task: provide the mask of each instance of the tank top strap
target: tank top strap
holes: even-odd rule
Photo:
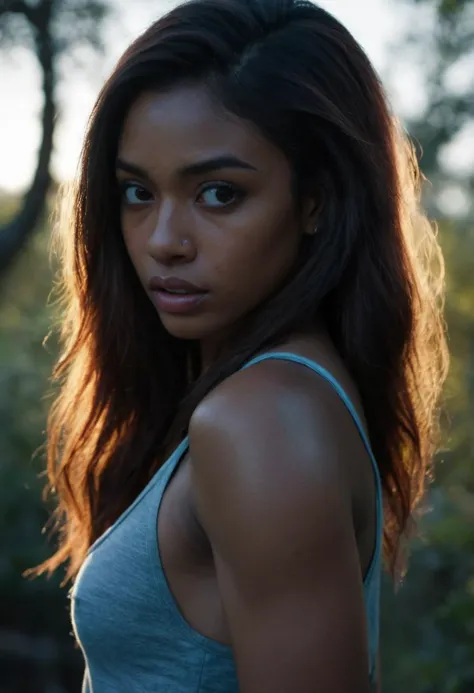
[[[344,404],[351,416],[354,422],[371,461],[376,485],[376,543],[373,555],[364,583],[369,585],[375,570],[380,566],[382,548],[383,532],[383,498],[381,476],[368,436],[352,401],[338,381],[330,372],[318,363],[310,359],[292,352],[280,351],[278,352],[268,352],[260,355],[246,362],[239,370],[243,370],[265,360],[284,360],[303,365],[316,373],[330,384]],[[187,435],[173,453],[168,462],[167,476],[171,476],[175,468],[189,447],[189,440]]]
[[[344,404],[353,420],[371,461],[376,487],[376,539],[371,561],[363,581],[364,595],[365,600],[368,632],[369,658],[369,674],[371,682],[375,682],[377,674],[377,654],[379,647],[379,623],[383,530],[383,501],[381,477],[375,457],[367,434],[353,403],[343,388],[334,376],[322,366],[315,361],[291,352],[282,351],[264,353],[250,360],[241,367],[242,370],[262,361],[272,359],[290,361],[304,366],[316,373],[330,384]]]
[[[331,385],[349,412],[357,428],[371,461],[376,485],[376,544],[373,557],[365,581],[369,582],[380,557],[383,531],[383,509],[382,486],[379,469],[367,434],[360,418],[350,398],[335,377],[326,369],[315,361],[291,352],[282,351],[278,352],[268,352],[260,355],[246,362],[241,370],[266,360],[284,360],[303,365],[316,373]]]
[[[344,404],[353,420],[371,461],[376,487],[376,539],[371,561],[363,581],[367,620],[369,645],[369,673],[371,681],[375,681],[376,673],[377,655],[379,644],[379,616],[381,567],[383,532],[383,502],[381,478],[377,463],[367,434],[353,403],[343,388],[334,376],[326,369],[315,361],[291,352],[282,351],[278,352],[267,352],[256,357],[243,364],[238,370],[243,370],[264,360],[281,360],[290,361],[304,366],[316,373],[330,384]],[[170,476],[190,444],[187,435],[170,458],[166,477]]]

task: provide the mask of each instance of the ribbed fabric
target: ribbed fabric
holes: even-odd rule
[[[91,547],[71,590],[71,615],[75,635],[84,655],[86,665],[82,693],[238,693],[238,682],[231,648],[200,634],[185,621],[170,590],[164,573],[157,542],[157,518],[161,500],[170,477],[188,449],[188,441],[186,437],[135,500],[117,520]],[[382,494],[379,471],[361,422],[352,403],[334,377],[315,362],[289,352],[275,352],[261,355],[245,364],[243,369],[267,359],[279,359],[296,362],[313,370],[332,385],[352,416],[372,461],[377,489],[377,538],[371,564],[364,581],[364,595],[367,615],[370,668],[369,674],[372,678],[378,648],[382,529],[383,525]]]

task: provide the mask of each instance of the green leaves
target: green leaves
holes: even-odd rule
[[[17,690],[20,681],[33,677],[33,687],[21,689],[42,692],[48,680],[55,680],[57,687],[61,679],[70,681],[70,691],[78,687],[82,662],[71,637],[66,594],[59,586],[61,574],[52,578],[25,579],[22,575],[25,570],[39,564],[52,552],[46,537],[41,531],[49,516],[42,499],[44,460],[42,450],[48,405],[47,391],[53,356],[42,344],[51,322],[50,309],[46,306],[52,278],[48,268],[48,233],[44,228],[34,238],[2,286],[0,305],[0,583],[1,605],[0,635],[6,631],[20,635],[38,635],[38,643],[63,653],[45,676],[44,682],[34,669],[41,660],[40,652],[32,652],[30,660],[23,647],[13,659],[15,638],[8,636],[10,649],[3,651],[0,637],[0,652],[1,690]]]
[[[447,269],[447,318],[451,355],[451,368],[446,393],[445,435],[443,442],[444,452],[439,453],[436,468],[436,480],[430,490],[428,504],[431,509],[420,522],[424,540],[415,542],[408,572],[403,586],[396,596],[389,584],[384,591],[382,637],[384,693],[397,693],[404,689],[414,693],[468,693],[474,689],[474,469],[472,462],[474,450],[474,283],[472,279],[474,251],[474,224],[460,227],[452,223],[440,224],[440,239],[444,250]]]

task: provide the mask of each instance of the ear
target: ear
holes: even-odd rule
[[[302,232],[307,235],[314,235],[317,231],[319,219],[324,205],[322,196],[320,193],[305,197],[301,209],[301,224]]]

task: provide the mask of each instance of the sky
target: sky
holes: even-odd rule
[[[68,60],[62,68],[67,77],[62,81],[58,94],[60,109],[55,138],[55,150],[53,158],[53,175],[59,180],[71,179],[75,172],[87,120],[101,85],[128,44],[154,20],[177,2],[173,0],[113,0],[118,20],[109,23],[105,38],[106,48],[105,55],[84,61],[84,68],[80,69]],[[391,49],[401,39],[413,18],[403,0],[319,0],[319,4],[330,11],[342,21],[364,48],[377,70],[383,75],[390,73],[390,84],[386,84],[389,97],[397,110],[404,115],[411,115],[423,110],[424,96],[422,76],[413,66],[399,57],[395,66]],[[17,191],[27,187],[35,166],[35,157],[40,137],[38,118],[41,108],[40,73],[33,55],[25,49],[14,48],[8,56],[0,56],[0,79],[2,98],[0,102],[0,190]],[[430,16],[425,16],[426,26],[429,31]],[[459,151],[465,152],[462,142]]]

